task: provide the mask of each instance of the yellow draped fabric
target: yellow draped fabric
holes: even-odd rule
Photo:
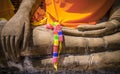
[[[48,19],[47,18],[47,23],[52,23],[54,21],[61,23],[64,26],[71,27],[75,27],[81,24],[82,23],[91,23],[96,22],[102,18],[110,8],[114,2],[116,0],[46,0],[46,15]]]
[[[0,0],[0,18],[4,18],[8,20],[14,15],[14,8],[10,0]]]
[[[91,24],[96,24],[96,22],[100,20],[107,12],[111,7],[115,0],[45,0],[45,7],[46,7],[45,11],[46,13],[47,23],[58,22],[61,24],[62,24],[62,26],[70,27],[74,27],[74,28],[78,26],[78,25]],[[40,15],[43,15],[43,9],[42,11],[39,7],[35,14],[33,20],[41,20],[41,18],[42,18],[44,17]],[[43,21],[40,21],[36,23],[33,24],[35,25],[40,25],[45,23],[46,21],[46,20],[42,20]],[[44,23],[41,22],[45,21]]]

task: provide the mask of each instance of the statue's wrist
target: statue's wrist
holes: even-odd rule
[[[28,15],[28,13],[29,15],[31,11],[33,6],[34,5],[36,0],[23,0],[18,10],[18,13],[22,13],[23,15],[26,14]]]
[[[16,13],[16,15],[25,16],[29,16],[30,13],[31,12],[24,9],[19,9]]]

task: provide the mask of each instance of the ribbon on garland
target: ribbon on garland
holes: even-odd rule
[[[62,26],[57,22],[53,22],[52,24],[48,24],[47,23],[46,28],[49,29],[53,30],[54,37],[54,41],[52,42],[54,42],[53,47],[53,62],[55,70],[58,70],[58,67],[59,55],[62,49],[63,35],[62,30]]]

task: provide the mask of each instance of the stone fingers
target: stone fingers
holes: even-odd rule
[[[2,37],[1,35],[1,38],[2,48],[5,55],[7,61],[9,59],[9,55],[6,49],[5,42],[5,37],[4,36]]]
[[[79,53],[77,54],[81,53],[84,53],[87,48],[87,51],[89,51],[93,53],[93,52],[108,51],[105,49],[113,50],[113,48],[117,50],[119,50],[120,40],[120,32],[119,32],[117,33],[116,33],[112,35],[101,37],[99,37],[95,38],[97,37],[92,38],[88,37],[77,37],[65,36],[65,45],[64,43],[65,48],[63,50],[64,53]]]
[[[12,54],[14,58],[13,60],[14,62],[17,58],[17,50],[15,48],[15,36],[11,36],[13,37],[10,37],[10,46]]]
[[[5,39],[5,44],[8,55],[9,53],[8,57],[9,55],[9,60],[12,59],[13,61],[13,54],[11,50],[10,43],[10,36],[6,36]]]
[[[74,29],[65,27],[62,28],[64,34],[67,35],[73,36],[84,37],[102,37],[107,35],[111,35],[120,31],[119,28],[120,30],[120,22],[116,20],[110,20],[112,21],[102,22],[104,23],[99,23],[95,25],[81,25],[76,28],[78,29]]]
[[[80,31],[88,31],[93,30],[104,29],[105,27],[101,25],[80,25],[76,28]]]
[[[21,54],[19,47],[19,41],[17,36],[15,36],[14,42],[15,46],[14,44],[15,47],[16,55],[17,58],[20,57],[20,52]]]
[[[19,49],[15,49],[18,48],[18,46],[14,44],[16,43],[14,42],[17,42],[17,40],[15,36],[9,36],[11,35],[5,36],[4,35],[2,36],[1,37],[2,48],[5,55],[7,61],[8,60],[17,61],[18,54],[19,54],[21,53],[17,50]],[[16,40],[15,41],[15,39],[16,39]]]
[[[73,29],[67,29],[63,28],[63,34],[72,36],[85,37],[99,37],[103,36],[105,31],[106,31],[106,28],[96,30],[86,31],[79,31],[76,29],[77,30]]]

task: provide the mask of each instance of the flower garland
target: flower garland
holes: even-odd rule
[[[53,62],[55,70],[59,69],[58,68],[58,62],[60,51],[61,53],[63,39],[62,26],[57,22],[53,22],[52,24],[48,24],[47,23],[46,28],[49,29],[53,30],[54,38],[54,39],[53,43],[54,41],[53,46]]]

